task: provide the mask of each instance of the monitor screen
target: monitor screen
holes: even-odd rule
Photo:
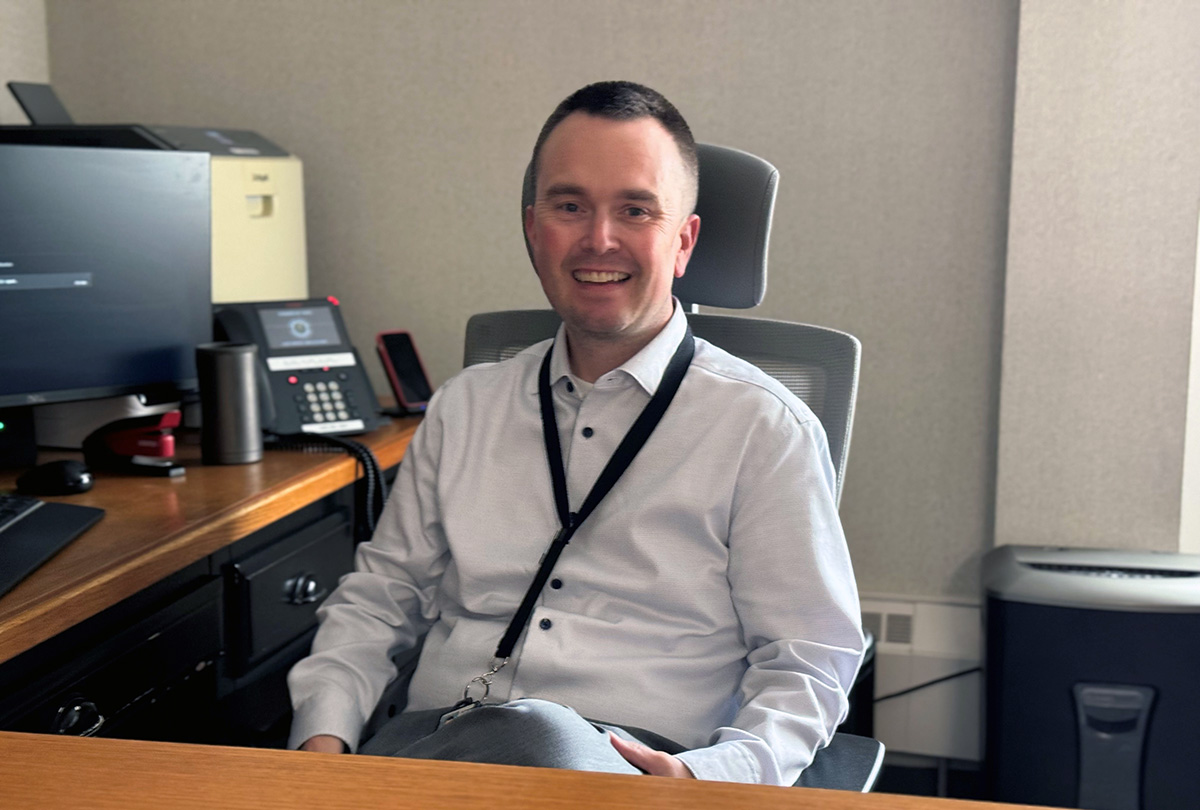
[[[0,408],[136,393],[166,383],[188,390],[196,385],[194,346],[211,338],[210,156],[201,153],[0,144]]]

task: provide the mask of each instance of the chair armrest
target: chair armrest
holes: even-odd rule
[[[828,789],[848,790],[859,792],[869,792],[877,780],[883,761],[884,745],[876,739],[844,733],[835,733],[829,744],[817,753],[811,765],[803,771],[795,786]]]

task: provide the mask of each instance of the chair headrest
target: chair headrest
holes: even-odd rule
[[[701,232],[684,277],[675,280],[673,292],[683,303],[739,309],[754,307],[761,303],[766,290],[768,246],[779,173],[771,163],[746,152],[728,147],[697,143],[700,172],[696,213],[701,217]],[[531,163],[524,174],[522,193],[522,228],[525,208],[534,202]]]
[[[779,174],[773,165],[759,157],[733,148],[706,144],[697,144],[700,174],[696,213],[701,217],[701,231],[685,275],[674,282],[673,292],[683,303],[742,309],[757,306],[766,294],[768,247]]]

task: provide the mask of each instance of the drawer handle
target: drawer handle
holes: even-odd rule
[[[284,601],[293,605],[300,605],[309,604],[321,600],[327,595],[328,591],[320,585],[316,577],[308,574],[302,574],[288,580],[284,586]]]
[[[59,707],[55,720],[52,725],[52,733],[85,737],[94,736],[102,727],[106,721],[93,702],[80,699],[73,699]]]

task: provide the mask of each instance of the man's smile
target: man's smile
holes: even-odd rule
[[[618,271],[582,270],[572,271],[573,278],[577,281],[588,283],[596,283],[600,284],[609,283],[622,282],[630,278],[630,274]]]

